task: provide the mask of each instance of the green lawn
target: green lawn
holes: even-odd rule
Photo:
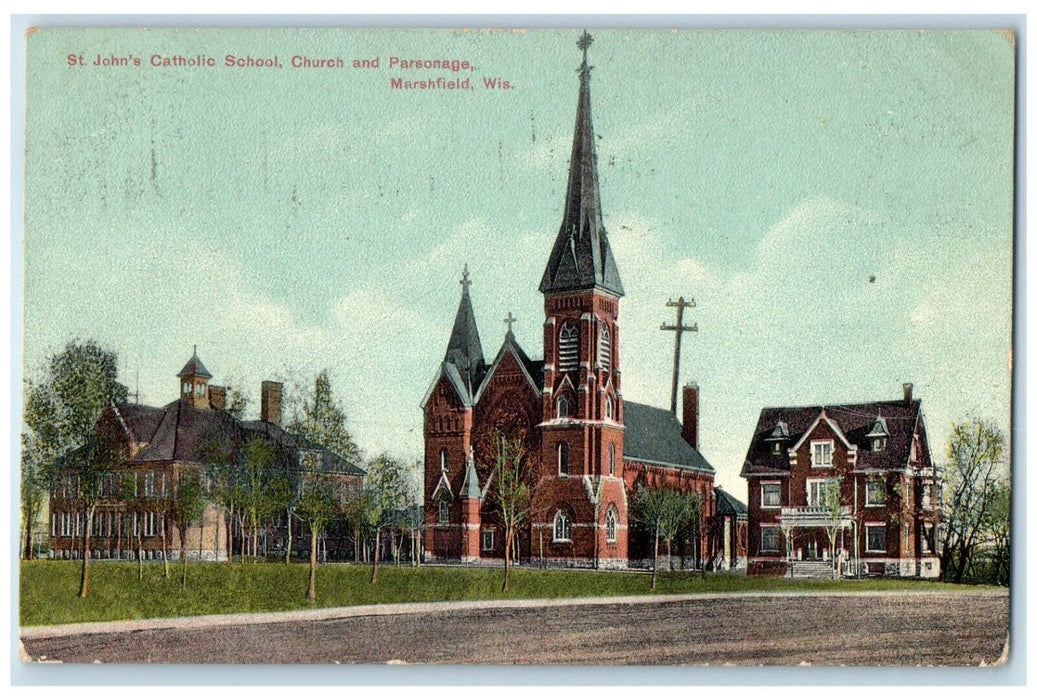
[[[180,566],[171,564],[171,578],[164,579],[162,564],[146,563],[143,582],[137,579],[137,564],[130,562],[94,562],[91,566],[91,587],[88,599],[77,598],[80,564],[73,561],[37,561],[20,563],[20,623],[24,626],[226,613],[257,612],[384,603],[459,600],[607,596],[651,593],[649,575],[640,573],[521,569],[512,570],[510,592],[501,594],[502,570],[481,568],[381,566],[378,585],[369,584],[370,567],[344,564],[322,565],[318,570],[318,602],[311,606],[305,598],[309,572],[306,565],[189,563],[187,591],[180,592]],[[784,579],[717,574],[701,575],[689,572],[660,573],[657,594],[730,591],[952,589],[956,586],[931,582],[874,579],[859,581],[788,581]]]

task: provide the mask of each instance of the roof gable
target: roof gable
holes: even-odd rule
[[[530,387],[536,396],[541,396],[541,389],[531,375],[530,370],[538,366],[542,369],[543,361],[534,362],[530,359],[518,344],[513,334],[508,333],[493,363],[483,378],[478,390],[475,395],[473,403],[477,403],[490,385],[495,374],[507,357],[511,356]]]
[[[788,425],[789,437],[798,447],[820,421],[822,412],[828,421],[836,425],[841,439],[845,444],[857,446],[855,470],[878,470],[903,469],[908,466],[911,445],[917,428],[925,441],[924,424],[921,420],[921,401],[916,399],[909,403],[894,400],[866,403],[823,406],[775,407],[762,409],[743,464],[742,477],[789,472],[789,462],[787,450],[775,455],[766,439],[780,420]],[[889,434],[882,452],[871,451],[867,436],[881,415]]]
[[[842,443],[847,450],[855,449],[855,445],[851,445],[837,424],[828,417],[824,408],[822,408],[821,412],[810,426],[790,449],[793,452],[798,451],[802,445],[813,433],[819,424],[823,421],[827,424],[833,433]]]

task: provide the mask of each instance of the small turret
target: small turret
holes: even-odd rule
[[[197,356],[197,346],[195,345],[190,359],[177,375],[180,380],[180,399],[196,408],[205,409],[210,407],[207,385],[212,376]]]

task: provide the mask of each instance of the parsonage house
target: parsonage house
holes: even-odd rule
[[[748,480],[748,573],[797,576],[831,575],[836,568],[844,576],[891,576],[933,578],[940,576],[937,545],[940,522],[940,478],[934,466],[920,401],[912,397],[912,384],[904,384],[903,400],[831,406],[763,408],[740,475]]]
[[[495,433],[520,441],[533,467],[530,516],[518,534],[515,559],[548,565],[615,568],[647,564],[652,551],[648,531],[632,517],[634,489],[670,487],[700,495],[700,519],[673,544],[674,566],[710,565],[718,546],[714,517],[714,469],[698,450],[698,385],[683,387],[683,423],[670,411],[625,400],[621,388],[619,311],[624,290],[603,221],[591,112],[590,88],[591,68],[586,62],[590,37],[585,32],[578,45],[583,49],[575,127],[561,224],[538,287],[544,298],[543,359],[531,359],[518,343],[509,313],[504,341],[490,362],[484,357],[470,295],[467,265],[461,280],[461,296],[444,359],[435,372],[421,406],[424,413],[424,456],[425,550],[428,561],[502,561],[505,536],[493,502]]]
[[[177,376],[180,398],[162,407],[131,404],[110,405],[100,417],[97,431],[107,431],[123,444],[126,460],[102,481],[102,498],[91,524],[91,557],[112,559],[161,558],[164,547],[171,559],[179,558],[180,538],[169,511],[180,477],[191,470],[204,473],[214,459],[241,464],[248,441],[258,437],[270,443],[274,457],[269,469],[293,475],[296,486],[310,475],[319,474],[341,489],[343,498],[361,489],[365,471],[328,449],[285,431],[282,425],[282,384],[270,381],[262,381],[260,420],[242,421],[226,411],[227,388],[208,384],[212,376],[195,352]],[[77,499],[77,477],[75,464],[64,473],[50,495],[50,549],[52,558],[80,558],[86,519]],[[241,552],[242,529],[217,503],[207,502],[200,523],[186,530],[188,560],[226,561],[229,552]],[[285,547],[284,514],[256,537],[260,554]],[[309,536],[302,537],[300,524],[295,521],[293,549],[309,548]],[[343,559],[349,553],[321,551],[326,556]]]

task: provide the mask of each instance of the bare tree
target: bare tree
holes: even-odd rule
[[[189,468],[180,472],[175,483],[171,508],[171,514],[179,532],[180,548],[180,558],[182,567],[181,590],[186,590],[187,572],[187,532],[190,527],[200,522],[204,511],[205,503],[200,472],[194,469]]]
[[[1003,453],[1005,439],[1000,429],[982,420],[972,419],[965,423],[953,424],[947,451],[949,462],[947,470],[947,487],[944,491],[943,523],[945,527],[941,555],[941,578],[951,577],[955,583],[962,583],[973,562],[977,547],[982,543],[986,526],[998,492],[997,486],[1005,481]]]
[[[524,448],[521,441],[509,439],[499,432],[495,437],[496,453],[491,473],[497,477],[491,491],[491,498],[505,532],[504,573],[502,591],[507,592],[509,588],[510,563],[515,536],[522,524],[528,519],[530,512],[529,470]]]
[[[366,486],[369,496],[365,509],[367,518],[374,532],[374,550],[371,583],[377,584],[381,547],[381,534],[384,529],[397,523],[399,514],[406,503],[407,483],[407,467],[400,461],[383,454],[373,460],[370,466]]]
[[[985,529],[987,533],[990,561],[989,581],[998,585],[1005,586],[1009,585],[1010,573],[1011,489],[1007,479],[995,485]]]
[[[308,474],[301,484],[301,492],[296,511],[301,520],[305,523],[310,533],[309,562],[309,582],[307,599],[312,602],[316,600],[316,574],[318,562],[318,541],[323,534],[328,524],[342,509],[342,501],[340,491],[327,475],[319,474]]]

